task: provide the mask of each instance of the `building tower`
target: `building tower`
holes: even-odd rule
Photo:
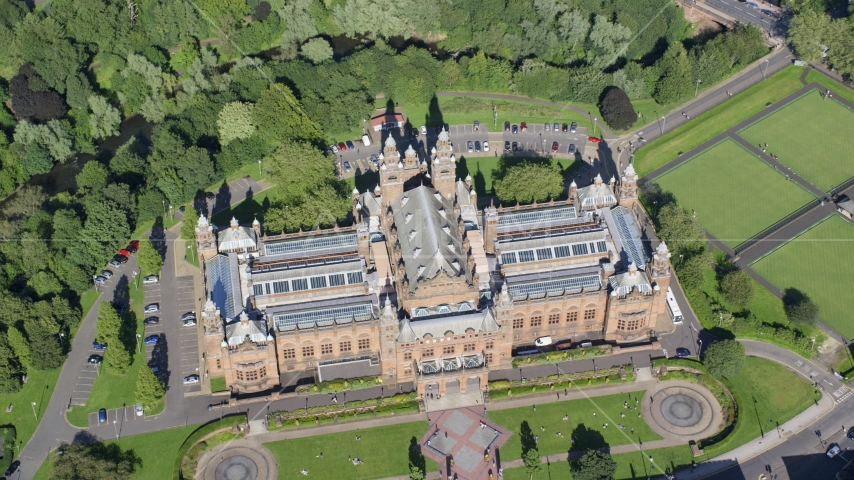
[[[206,368],[209,374],[216,376],[220,376],[223,363],[223,350],[221,345],[224,340],[223,323],[219,309],[215,305],[212,300],[208,299],[205,303],[201,314],[204,331],[205,353],[205,358],[207,362]]]
[[[383,207],[394,203],[404,191],[404,184],[409,180],[420,173],[419,167],[417,159],[417,155],[411,146],[407,149],[407,153],[406,164],[401,158],[400,152],[396,149],[396,143],[393,137],[389,136],[386,140],[383,154],[384,162],[380,168],[380,184],[383,202]]]
[[[621,206],[631,207],[638,201],[638,188],[637,183],[638,177],[631,163],[625,169],[620,182],[617,193],[618,201]]]
[[[652,281],[658,285],[659,289],[663,291],[668,289],[671,275],[671,264],[669,260],[671,255],[665,243],[662,241],[655,250],[651,264],[649,273]]]
[[[383,308],[380,314],[380,356],[384,381],[394,385],[398,376],[403,373],[396,370],[398,361],[397,356],[397,339],[399,332],[398,314],[396,309],[392,304],[388,295],[386,295]]]
[[[454,202],[456,175],[456,160],[453,153],[453,149],[450,144],[448,132],[443,128],[438,137],[436,147],[436,154],[434,158],[432,167],[433,173],[432,178],[433,186],[446,198]]]
[[[214,256],[218,253],[217,248],[217,241],[213,225],[211,225],[203,213],[199,218],[195,230],[195,234],[197,246],[198,254],[202,262]]]
[[[497,237],[498,219],[498,212],[494,205],[490,204],[491,205],[483,209],[483,214],[484,234],[483,240],[486,253],[491,254],[495,254],[495,245],[494,243]]]

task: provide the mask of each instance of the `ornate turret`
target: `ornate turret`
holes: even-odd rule
[[[416,168],[419,166],[418,163],[417,153],[413,148],[411,144],[410,144],[404,153],[404,168],[409,169]]]
[[[252,223],[252,227],[255,232],[257,240],[258,239],[260,239],[262,234],[261,225],[260,221],[256,218],[255,218]]]
[[[199,256],[203,261],[216,255],[217,253],[217,244],[215,232],[213,225],[210,224],[203,213],[199,218],[195,230],[195,234],[198,252]]]
[[[626,168],[621,178],[620,184],[617,191],[616,191],[620,205],[625,206],[632,206],[638,199],[638,188],[637,183],[638,177],[631,163]]]
[[[450,141],[448,132],[443,128],[438,137],[435,149],[436,151],[433,161],[433,174],[432,181],[435,188],[446,198],[453,201],[455,192],[454,186],[456,181],[456,161]]]
[[[207,335],[222,335],[223,331],[223,324],[219,310],[215,305],[212,300],[208,299],[205,303],[202,312],[202,320],[206,336]]]
[[[671,255],[664,241],[662,241],[655,250],[651,268],[651,275],[653,279],[664,278],[669,278],[671,274],[671,265],[669,260]]]
[[[575,180],[572,180],[569,190],[569,200],[574,203],[577,203],[578,199],[578,188],[576,183]]]

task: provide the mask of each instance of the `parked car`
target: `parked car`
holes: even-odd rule
[[[143,416],[144,414],[143,408],[141,404],[136,404],[135,407],[135,415],[138,416]]]
[[[847,433],[847,437],[850,439],[854,440],[854,427],[850,427]]]
[[[106,416],[106,411],[104,408],[100,408],[98,412],[98,417],[99,423],[106,423],[107,419]]]
[[[568,340],[555,344],[555,349],[560,350],[566,350],[571,348],[572,346],[572,341]]]
[[[833,445],[827,452],[828,459],[829,458],[833,458],[842,452],[838,445]]]
[[[479,141],[475,141],[474,144],[475,153],[476,152],[481,152],[481,145]]]
[[[93,364],[99,364],[103,362],[103,358],[101,355],[93,354],[91,355],[90,355],[88,359],[88,363]]]
[[[184,385],[193,385],[198,384],[200,380],[198,375],[193,374],[186,377],[184,377],[183,381]]]
[[[145,338],[143,343],[146,345],[155,345],[158,343],[159,337],[158,335],[152,335]]]
[[[343,142],[339,142],[338,147],[341,152],[342,150],[342,152],[347,150],[347,147],[345,143]]]
[[[110,267],[119,268],[121,267],[121,263],[114,259],[109,262]]]
[[[552,338],[549,336],[544,336],[546,337],[541,337],[537,339],[536,338],[535,344],[537,347],[541,347],[551,345],[552,343]]]
[[[107,278],[106,278],[103,276],[96,276],[94,279],[94,283],[98,285],[103,285],[107,282]]]
[[[189,319],[187,319],[182,321],[182,325],[185,326],[195,326],[196,324],[196,320],[193,318]]]
[[[4,475],[7,477],[11,476],[18,468],[20,465],[20,461],[16,460],[12,462],[6,471]]]
[[[113,272],[105,269],[100,272],[100,276],[102,276],[108,279],[112,277],[113,276]]]
[[[553,142],[552,147],[552,152],[556,153],[557,152],[558,152],[559,147],[559,143],[557,142]]]
[[[355,147],[352,141],[348,140],[346,143],[348,149],[351,150],[355,149]]]
[[[517,134],[518,132],[518,125],[513,125],[512,128],[512,134]]]
[[[467,151],[470,153],[474,151],[473,147],[473,143],[472,141],[468,141],[467,144]]]
[[[526,132],[527,130],[527,126],[526,122],[522,122],[521,125],[521,131]]]
[[[553,127],[553,131],[556,132],[558,132],[560,129],[560,127],[559,123],[554,123]]]
[[[120,255],[129,258],[131,255],[130,251],[129,251],[126,249],[121,249],[120,251],[119,249],[118,255]]]
[[[572,122],[570,128],[570,132],[572,133],[576,133],[577,129],[577,122]]]
[[[379,160],[377,156],[378,155],[372,154],[370,158],[371,161],[374,166],[378,168],[379,166]]]
[[[119,254],[115,255],[113,259],[119,263],[122,264],[126,263],[128,260],[128,256],[127,256]]]
[[[479,131],[479,121],[474,121],[474,129],[475,131]]]
[[[343,163],[344,169],[346,172],[350,172],[351,171],[351,167],[348,161],[344,161]]]
[[[518,146],[517,142],[512,142],[512,151],[514,151],[514,152],[518,150]]]
[[[568,124],[564,123],[563,125],[562,123],[562,132],[567,132],[568,130]]]
[[[129,242],[129,245],[132,246],[137,249],[139,248],[139,241],[137,240],[133,240]]]
[[[511,145],[509,141],[505,141],[504,146],[505,151],[509,151],[511,149]]]
[[[545,123],[544,127],[544,131],[549,132],[551,129],[551,124],[549,123]]]
[[[691,354],[690,350],[686,348],[678,348],[677,347],[676,352],[677,357],[689,357]]]
[[[420,128],[420,133],[423,135],[427,135],[427,130],[426,126],[423,126],[423,124]]]
[[[150,275],[143,278],[143,284],[155,284],[159,283],[159,278],[155,275]]]
[[[590,136],[588,138],[588,142],[599,144],[601,141],[601,139],[596,137]]]
[[[576,153],[576,147],[574,144],[570,144],[568,151],[569,154],[572,155]]]
[[[93,341],[92,345],[93,349],[98,350],[104,350],[108,347],[107,346],[106,344],[102,344],[95,341]]]
[[[504,131],[510,131],[511,127],[511,126],[510,122],[505,122],[504,125]]]
[[[483,150],[484,152],[488,152],[489,150],[489,143],[486,141],[484,141],[483,144]]]
[[[206,199],[210,201],[211,201],[215,200],[216,196],[216,194],[212,192],[208,192],[207,194],[206,192]]]
[[[193,312],[188,312],[186,313],[181,316],[181,320],[194,319],[196,318],[194,310]]]
[[[159,311],[159,304],[157,303],[151,303],[153,304],[146,305],[144,309],[144,313],[153,313]]]
[[[131,245],[129,245],[124,249],[131,253],[132,254],[138,253],[137,252],[138,250],[139,249]],[[183,209],[183,206],[182,207]]]
[[[154,325],[159,324],[159,317],[153,316],[152,317],[148,317],[144,319],[144,325]]]
[[[339,150],[337,146],[335,145],[331,145],[330,148],[331,151],[335,154],[339,153]]]

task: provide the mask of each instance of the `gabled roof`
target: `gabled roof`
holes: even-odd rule
[[[627,272],[615,275],[610,278],[610,283],[614,293],[618,295],[625,295],[636,289],[640,292],[647,292],[652,290],[651,284],[645,272],[637,269],[634,263],[630,263],[629,267]]]
[[[207,295],[220,311],[223,318],[226,322],[235,319],[243,310],[238,269],[237,253],[231,253],[227,255],[218,254],[206,261],[205,276],[205,286],[207,290]]]
[[[641,236],[641,230],[635,219],[632,210],[622,206],[618,206],[611,209],[603,209],[602,213],[616,247],[624,269],[631,261],[640,269],[644,269],[647,262],[647,257]]]
[[[468,279],[471,273],[465,270],[466,262],[452,204],[433,188],[425,186],[419,186],[402,194],[392,206],[394,220],[397,230],[407,277],[410,283],[410,291],[416,291],[418,279],[433,279],[441,270],[452,278],[464,273]]]
[[[616,199],[610,186],[601,181],[601,177],[597,177],[597,181],[592,185],[578,189],[578,195],[580,204],[582,209],[591,209],[612,206],[616,204]]]
[[[499,327],[490,309],[486,309],[482,311],[459,315],[446,316],[424,319],[404,319],[400,325],[400,331],[397,340],[402,343],[408,343],[423,339],[426,334],[436,338],[442,338],[449,331],[456,335],[462,335],[470,328],[477,332],[487,332],[498,331]]]
[[[218,247],[220,251],[226,251],[246,248],[255,249],[257,242],[255,231],[251,228],[240,226],[237,224],[237,220],[233,217],[230,227],[217,231]]]
[[[254,318],[254,311],[251,318],[245,312],[240,315],[240,318],[234,320],[226,324],[226,336],[229,345],[238,345],[244,342],[247,335],[253,343],[263,343],[267,341],[268,332],[266,322],[262,319],[258,319]]]

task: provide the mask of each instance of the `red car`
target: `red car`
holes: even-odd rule
[[[128,250],[124,249],[123,249],[119,251],[118,254],[125,257],[130,257],[131,255],[131,254]]]
[[[139,241],[137,240],[133,240],[129,242],[129,245],[137,249],[139,248]]]
[[[348,150],[347,149],[346,143],[342,142],[338,144],[338,146],[339,150],[344,151]]]
[[[559,148],[559,146],[558,142],[553,142],[552,147],[552,152],[557,152]]]
[[[521,125],[521,131],[525,132],[526,130],[527,132],[527,127],[526,122],[522,122]]]
[[[601,142],[601,139],[596,137],[590,136],[588,138],[588,142],[595,143],[597,144]]]

